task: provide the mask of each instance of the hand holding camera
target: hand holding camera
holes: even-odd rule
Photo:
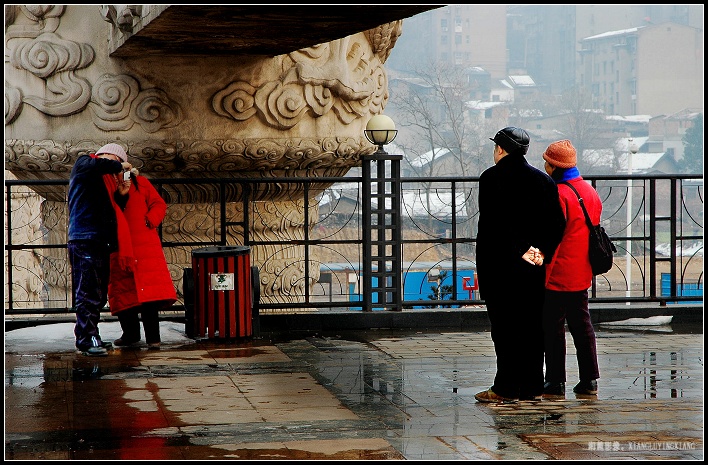
[[[117,192],[121,195],[126,195],[129,193],[131,181],[131,171],[127,170],[117,176]]]

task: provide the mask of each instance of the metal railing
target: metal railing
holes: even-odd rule
[[[364,274],[362,177],[259,179],[151,179],[168,204],[168,213],[159,230],[179,299],[174,308],[184,305],[183,281],[184,269],[191,266],[191,251],[199,247],[219,245],[245,245],[260,251],[257,265],[263,287],[259,307],[261,311],[312,309],[323,311],[360,311],[365,308],[364,280],[372,278]],[[602,223],[618,249],[613,270],[594,279],[590,292],[591,302],[703,302],[703,179],[700,175],[586,176],[603,199]],[[474,288],[478,177],[406,178],[400,179],[402,309],[483,305]],[[5,315],[51,314],[72,313],[70,269],[66,250],[68,181],[5,180],[6,198],[5,250],[6,264]],[[292,286],[274,295],[268,287],[273,280],[289,281]],[[287,228],[273,227],[274,219],[289,217]]]

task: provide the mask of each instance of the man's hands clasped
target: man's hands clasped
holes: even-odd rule
[[[530,264],[538,266],[542,266],[544,261],[544,254],[537,248],[530,246],[528,250],[521,257]]]

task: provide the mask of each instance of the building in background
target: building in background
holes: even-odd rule
[[[407,72],[415,72],[419,66],[428,66],[440,62],[467,67],[480,67],[489,72],[493,79],[503,79],[507,74],[506,18],[507,12],[507,5],[449,5],[436,9],[429,14],[425,13],[406,18],[403,25],[403,33],[396,43],[396,49],[387,60],[386,68]]]
[[[583,39],[579,63],[580,77],[579,84],[591,95],[594,108],[603,110],[606,114],[623,116],[639,114],[661,115],[674,113],[703,101],[703,30],[670,22],[607,32]]]
[[[684,145],[683,140],[687,130],[694,126],[697,117],[703,113],[703,109],[689,108],[670,115],[660,115],[650,119],[648,125],[648,136],[647,145],[650,151],[660,151],[665,152],[678,161],[682,160],[684,156]]]
[[[582,48],[581,41],[585,38],[609,32],[670,22],[703,29],[703,5],[615,5],[601,4],[599,5],[508,5],[507,44],[509,51],[509,73],[530,74],[550,94],[558,95],[575,86],[579,81],[579,52]]]
[[[590,43],[600,45],[605,34],[636,29],[641,48],[634,50],[626,48],[620,52],[626,54],[621,65],[615,61],[613,79],[617,79],[617,73],[631,73],[619,68],[636,59],[636,76],[625,78],[635,80],[636,93],[625,103],[624,93],[631,90],[610,84],[610,70],[596,92],[594,104],[608,114],[671,114],[702,102],[703,58],[703,5],[483,5],[449,5],[422,13],[405,20],[402,34],[386,64],[387,68],[396,73],[412,73],[422,66],[431,66],[439,62],[483,69],[492,77],[492,89],[504,88],[497,81],[509,80],[509,76],[530,76],[538,92],[549,95],[559,95],[580,85],[592,86],[586,68],[590,60],[600,60],[600,67],[611,67],[609,58],[591,58],[587,56]],[[659,25],[667,23],[674,24],[674,28]],[[618,92],[623,101],[617,104]],[[674,53],[683,49],[686,53]]]
[[[425,97],[434,95],[430,87],[416,84],[416,72],[435,66],[461,66],[469,69],[470,99],[467,105],[471,121],[477,122],[479,131],[484,131],[482,124],[489,126],[509,124],[526,126],[541,143],[565,137],[577,138],[588,131],[571,131],[567,116],[585,110],[604,116],[605,121],[587,141],[575,140],[587,150],[610,149],[618,137],[650,135],[651,150],[666,153],[680,162],[683,153],[682,136],[693,123],[692,117],[683,119],[681,132],[650,130],[648,120],[655,126],[684,114],[703,114],[703,5],[624,5],[450,5],[425,12],[405,20],[402,33],[386,64],[390,79],[391,101],[386,110],[396,120],[396,100],[401,84]],[[399,142],[406,145],[408,128],[401,128]],[[585,108],[574,104],[585,104],[585,94],[591,101]],[[498,121],[504,113],[508,116],[505,122]],[[421,154],[431,148],[420,147]]]

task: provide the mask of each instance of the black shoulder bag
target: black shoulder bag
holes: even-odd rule
[[[613,253],[617,251],[614,245],[603,227],[599,225],[593,225],[586,209],[582,198],[574,187],[569,182],[561,182],[571,188],[575,193],[577,197],[584,214],[589,231],[589,257],[592,270],[594,276],[606,273],[612,268],[613,262]]]

